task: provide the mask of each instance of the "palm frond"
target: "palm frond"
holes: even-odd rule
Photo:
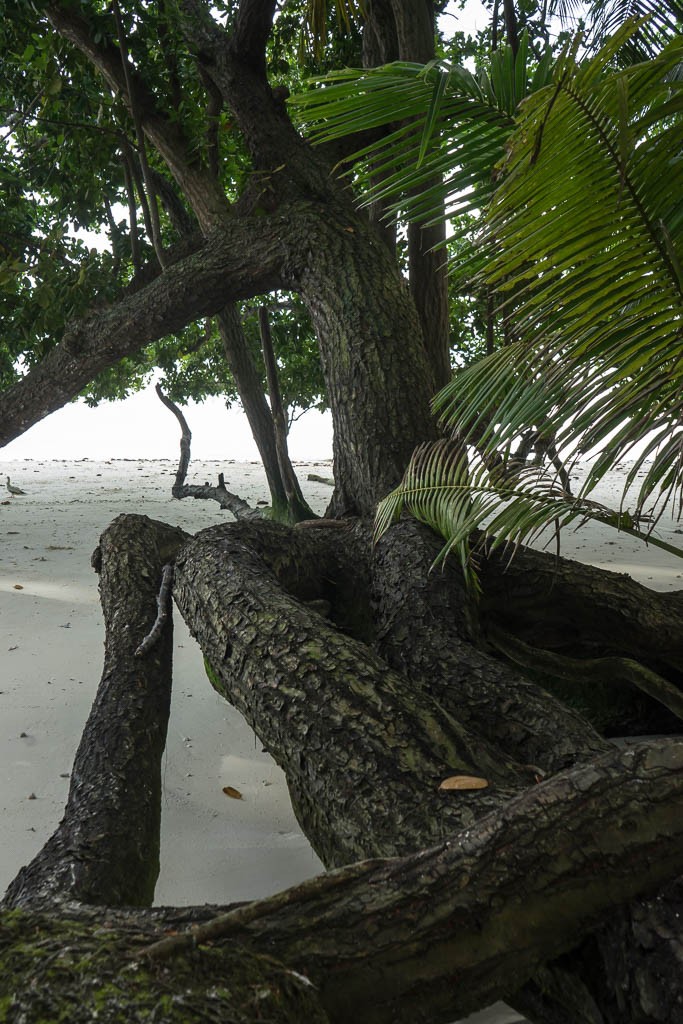
[[[640,517],[627,511],[613,509],[584,495],[575,497],[564,488],[556,472],[539,465],[515,465],[513,458],[490,465],[476,450],[446,439],[420,445],[413,454],[400,485],[379,504],[375,524],[375,543],[404,511],[441,533],[447,542],[435,562],[435,566],[454,552],[459,556],[466,580],[475,594],[479,591],[477,567],[480,554],[504,547],[513,555],[519,544],[545,542],[546,546],[559,538],[560,531],[573,523],[580,525],[593,520],[640,539],[683,559],[683,549],[660,540]]]
[[[295,113],[315,142],[325,142],[356,134],[380,132],[379,136],[357,150],[350,159],[366,205],[380,200],[387,204],[391,214],[426,223],[444,216],[448,217],[485,208],[494,188],[492,170],[504,154],[505,143],[513,127],[515,110],[531,89],[540,87],[550,79],[552,64],[550,53],[532,66],[527,37],[523,34],[516,58],[506,46],[492,55],[489,70],[476,73],[444,61],[434,61],[426,66],[401,62],[368,71],[344,70],[314,81],[319,87],[289,100]]]
[[[634,25],[621,29],[593,60],[578,62],[570,52],[556,66],[554,84],[529,98],[520,111],[501,171],[503,179],[492,200],[479,241],[485,255],[482,282],[497,289],[516,341],[458,373],[435,399],[435,409],[456,439],[457,458],[446,442],[418,450],[401,485],[382,507],[377,529],[386,529],[387,517],[405,508],[439,530],[447,540],[444,554],[457,547],[471,574],[472,553],[466,545],[474,529],[495,537],[494,545],[535,541],[543,531],[594,518],[683,557],[683,551],[659,541],[651,532],[667,500],[683,501],[683,280],[683,89],[673,71],[683,60],[683,39],[674,40],[657,58],[615,73],[610,63]],[[579,495],[571,496],[551,467],[516,464],[521,439],[532,429],[552,432],[555,446],[569,463],[590,454],[595,458]],[[624,492],[642,476],[634,513],[606,508],[590,496],[605,473],[628,454],[635,458]],[[649,520],[644,506],[653,500]]]
[[[593,0],[587,15],[587,21],[592,27],[592,36],[599,45],[620,29],[629,21],[638,20],[638,27],[625,42],[620,55],[621,62],[631,64],[655,57],[666,43],[680,33],[683,23],[683,5],[680,0]]]
[[[621,43],[619,32],[598,57],[586,64],[558,66],[556,85],[528,100],[509,148],[505,179],[493,199],[481,243],[486,249],[485,281],[497,289],[520,341],[457,375],[438,397],[436,407],[448,425],[466,438],[476,423],[486,420],[485,442],[491,450],[511,449],[523,428],[550,420],[556,424],[556,443],[571,459],[594,450],[602,452],[591,478],[591,486],[612,463],[627,454],[653,430],[666,443],[669,458],[676,443],[683,447],[683,409],[680,398],[683,381],[683,282],[679,273],[683,246],[683,90],[666,75],[683,57],[683,39],[669,45],[657,59],[618,73],[604,71],[610,56]],[[663,476],[661,458],[656,456],[641,490],[645,501]]]

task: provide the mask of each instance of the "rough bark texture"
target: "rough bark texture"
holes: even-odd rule
[[[657,741],[626,752],[613,751],[590,766],[568,772],[531,791],[444,844],[397,861],[366,861],[206,921],[206,909],[95,915],[91,909],[72,906],[62,922],[39,915],[0,914],[0,1020],[30,1022],[66,1018],[76,1022],[145,1020],[155,1005],[168,1021],[333,1021],[339,1024],[447,1021],[497,997],[550,954],[562,950],[601,913],[683,865],[683,822],[677,811],[683,789],[683,742]],[[193,931],[177,933],[188,920],[197,924]],[[33,984],[16,986],[15,979],[25,977]]]
[[[341,204],[311,224],[309,255],[296,283],[308,308],[320,343],[322,361],[333,418],[335,479],[337,484],[331,507],[337,515],[373,514],[376,501],[400,481],[416,436],[434,437],[435,427],[428,408],[433,388],[418,318],[406,286],[387,247],[366,221]],[[371,392],[377,400],[367,401]]]
[[[215,682],[247,715],[288,774],[302,822],[330,865],[368,855],[404,853],[404,860],[359,863],[208,923],[205,912],[187,913],[200,930],[156,945],[163,928],[177,929],[177,911],[122,918],[106,909],[100,917],[63,899],[100,900],[102,886],[73,885],[85,847],[65,844],[35,861],[13,889],[8,902],[66,909],[80,924],[12,915],[0,917],[1,1020],[30,1022],[67,1016],[76,1022],[142,1020],[161,991],[166,1020],[226,1019],[291,1021],[446,1022],[526,984],[512,999],[540,1020],[563,1020],[557,1006],[574,1006],[568,1020],[615,1021],[605,1010],[611,1000],[635,1021],[679,1019],[680,987],[675,981],[677,922],[662,915],[658,900],[631,905],[630,918],[621,917],[569,956],[567,950],[599,920],[599,915],[683,868],[683,821],[678,811],[683,788],[683,741],[660,741],[597,756],[589,744],[590,761],[539,784],[443,713],[420,686],[394,672],[365,645],[347,634],[359,624],[342,609],[351,598],[362,599],[373,575],[390,580],[387,552],[371,562],[365,526],[292,529],[261,521],[213,528],[186,542],[177,555],[177,600],[212,662]],[[108,621],[106,665],[126,663],[128,647],[121,652],[120,622],[137,622],[135,608],[144,603],[139,632],[127,642],[132,650],[153,622],[157,579],[120,597],[121,563],[134,551],[144,572],[149,557],[165,562],[183,536],[141,516],[120,518],[102,539],[102,594]],[[131,716],[127,734],[148,738],[149,710],[136,699],[140,677],[129,678],[121,695],[106,668],[91,719],[90,737],[102,735],[128,752],[131,741],[103,731],[114,697],[120,715]],[[82,820],[109,831],[110,788],[93,784],[83,791],[85,803],[70,797],[61,833],[78,838]],[[128,853],[130,820],[123,836],[115,833],[97,847],[115,880],[119,862],[140,874],[155,866],[155,836],[145,833],[147,865],[134,865]],[[599,988],[574,974],[597,951],[613,958],[601,987],[600,1016],[579,1016],[579,1000],[588,1005]],[[484,791],[437,791],[443,774],[485,772],[492,783]],[[128,793],[139,762],[123,758],[121,791]],[[430,584],[423,589],[436,617],[453,611],[430,595]],[[115,905],[131,897],[115,883],[104,897]],[[145,813],[149,831],[159,822],[145,807],[132,809],[133,824]],[[424,553],[424,531],[412,525],[415,552]],[[160,750],[152,741],[149,756],[158,778]],[[666,971],[667,994],[660,996],[655,971]],[[643,1015],[655,1000],[670,1017]],[[329,624],[315,610],[323,600],[331,607]],[[155,941],[152,965],[140,947]],[[657,948],[653,965],[644,954],[645,946]],[[54,970],[54,953],[67,949]],[[541,965],[562,953],[560,964]],[[616,931],[620,962],[614,963]],[[151,662],[143,676],[156,676]],[[426,627],[417,615],[417,635]],[[24,986],[24,976],[42,982]]]
[[[233,943],[189,951],[169,964],[149,964],[132,958],[159,935],[159,914],[118,915],[109,909],[96,915],[88,908],[71,907],[61,917],[13,912],[0,913],[0,1020],[5,1024],[38,1024],[66,1021],[73,1024],[148,1024],[151,1020],[171,1024],[206,1024],[210,1022],[249,1024],[266,1021],[276,1024],[326,1024],[329,1019],[320,1006],[317,994],[308,981],[270,958]],[[163,921],[162,926],[176,927],[188,917],[179,912]]]
[[[536,646],[557,650],[563,648],[583,657],[612,655],[629,656],[683,683],[683,591],[659,594],[634,581],[626,574],[619,574],[560,557],[556,559],[530,549],[522,549],[512,561],[498,556],[484,562],[482,576],[485,593],[483,611],[523,639],[527,638]]]
[[[473,598],[468,594],[454,559],[434,571],[424,572],[437,556],[441,547],[439,539],[428,529],[411,522],[401,522],[384,537],[373,553],[373,593],[377,631],[377,649],[390,665],[414,681],[420,681],[439,704],[519,762],[536,766],[548,773],[604,752],[608,744],[588,726],[584,718],[471,642],[482,639]]]
[[[327,865],[336,866],[369,856],[393,856],[439,840],[461,824],[469,824],[500,802],[500,790],[508,795],[533,781],[533,776],[504,758],[447,714],[421,690],[412,690],[363,644],[343,634],[303,602],[331,597],[324,581],[334,579],[338,536],[330,543],[329,531],[315,528],[293,532],[267,523],[243,523],[205,530],[183,549],[176,564],[175,599],[211,666],[212,683],[247,717],[276,761],[285,768],[295,810],[314,848]],[[485,776],[491,784],[454,807],[437,788],[444,778],[454,774]]]
[[[171,686],[172,626],[170,616],[157,645],[142,659],[134,653],[155,622],[157,597],[164,563],[170,562],[187,535],[180,530],[136,516],[136,530],[130,530],[130,518],[122,515],[104,533],[94,558],[101,571],[100,585],[106,632],[104,668],[95,703],[85,727],[73,767],[68,800],[63,821],[33,861],[21,871],[4,896],[6,907],[33,906],[56,896],[111,906],[151,904],[158,872],[161,789],[160,765],[165,743]]]
[[[264,735],[265,742],[297,778],[293,786],[296,803],[298,799],[297,788],[305,780],[310,786],[310,778],[320,770],[329,778],[338,779],[340,773],[354,783],[354,814],[361,823],[363,842],[361,855],[387,852],[385,848],[386,812],[382,807],[377,814],[368,813],[356,806],[356,801],[371,800],[376,796],[368,788],[362,789],[363,782],[376,777],[372,768],[368,777],[364,772],[358,790],[354,773],[357,757],[365,757],[363,750],[364,736],[356,731],[353,716],[349,715],[350,705],[346,706],[345,717],[352,722],[352,728],[347,728],[343,735],[342,761],[336,760],[337,752],[331,749],[325,749],[321,759],[321,741],[315,727],[324,722],[322,727],[328,731],[330,721],[333,726],[332,736],[343,728],[340,722],[334,727],[334,710],[320,703],[323,683],[311,671],[307,660],[300,661],[294,645],[287,637],[292,619],[287,609],[278,604],[278,641],[269,633],[268,648],[283,654],[283,663],[290,672],[296,663],[296,693],[277,684],[281,676],[277,659],[270,658],[269,671],[271,675],[270,684],[253,669],[257,662],[251,662],[251,655],[256,653],[249,643],[238,645],[238,656],[232,667],[238,667],[239,675],[224,664],[220,684],[221,689],[229,687],[230,700],[245,701],[244,707],[259,731],[264,726],[267,716],[256,691],[265,686],[267,692],[275,684],[277,691],[274,697],[278,718],[272,727],[275,734],[283,720],[287,722],[287,735],[301,735],[292,757],[291,750],[278,734],[273,741],[270,730]],[[634,925],[622,929],[619,937],[611,936],[608,929],[599,940],[605,950],[609,950],[626,935],[627,943],[621,947],[623,960],[616,964],[614,956],[605,955],[602,962],[605,978],[599,987],[587,985],[582,975],[582,967],[588,955],[579,950],[559,965],[549,965],[540,976],[515,995],[506,997],[535,1019],[553,1022],[560,1005],[564,1004],[576,1007],[593,1001],[611,1024],[619,1019],[617,1015],[610,1017],[606,1008],[612,1004],[617,1007],[624,1003],[614,994],[623,991],[635,992],[631,999],[631,1009],[634,1021],[647,1021],[652,1000],[646,993],[663,985],[657,974],[660,965],[666,964],[667,1006],[678,1005],[679,997],[677,962],[677,927],[671,927],[681,906],[675,905],[667,911],[672,920],[667,923],[667,914],[662,919],[656,915],[656,906],[650,913],[648,924],[650,940],[653,935],[659,935],[657,963],[652,964],[634,940],[638,930]],[[556,768],[572,752],[568,746],[563,746],[561,731],[554,727],[550,716],[546,717],[548,736],[544,742],[542,729],[529,729],[529,724],[540,711],[547,715],[541,692],[502,670],[497,676],[494,669],[493,674],[497,679],[499,693],[494,703],[504,722],[510,709],[518,706],[517,721],[510,731],[519,733],[521,725],[525,725],[522,744],[518,748],[520,753],[529,750],[530,743],[539,760],[546,756],[549,764]],[[444,614],[448,620],[454,613],[453,604],[444,603],[444,591],[432,577],[424,589],[433,604],[421,620],[419,596],[415,603],[417,611],[414,627],[416,649],[421,646],[420,642],[424,637],[428,660],[434,657],[434,647],[430,648],[430,639],[446,636],[451,643],[455,632],[449,637],[447,628],[432,625],[432,636],[426,631],[422,632],[424,622],[430,615],[437,620]],[[570,724],[578,757],[594,757],[605,745],[584,722],[582,731],[580,718],[571,712],[560,711],[562,721]],[[324,800],[327,807],[334,807],[334,796],[325,785],[317,789],[315,806],[311,809],[300,805],[301,821],[316,845],[321,820],[317,803]],[[322,645],[323,659],[326,652],[334,655],[334,663],[325,674],[336,696],[334,707],[338,706],[340,688],[334,673],[339,661],[334,640],[327,642],[327,635],[322,629],[318,634]],[[296,723],[296,707],[300,708],[308,700],[314,713],[314,727],[301,729]],[[332,855],[322,844],[320,848],[321,855],[331,863],[339,863],[348,853],[348,848],[333,850]],[[476,704],[477,676],[475,671],[468,696],[461,696],[459,703],[465,707],[468,715],[470,701]],[[413,608],[413,594],[406,587],[395,601],[395,607]],[[463,646],[463,640],[460,636],[460,650],[465,651],[465,663],[470,667],[473,654],[476,666],[477,653]],[[411,795],[408,787],[401,787],[400,796],[405,808],[410,805]],[[490,726],[498,716],[484,705],[483,716]],[[234,584],[244,593],[251,585],[240,575]],[[262,631],[262,619],[251,620],[250,624],[259,636]],[[412,633],[409,638],[397,627],[397,637],[404,640],[410,652]],[[305,684],[301,687],[301,678],[312,681],[312,692],[304,697]],[[421,834],[426,837],[418,809],[414,822]],[[369,661],[366,652],[360,671],[368,678]],[[503,696],[507,683],[511,681],[512,705]],[[209,572],[219,556],[217,547],[208,560]],[[382,799],[393,800],[393,790],[382,788]],[[341,819],[335,818],[333,827],[345,834]],[[411,545],[404,536],[402,545],[410,557]],[[185,608],[191,623],[199,614],[198,608],[194,613]],[[468,818],[477,812],[474,805],[465,809]],[[213,617],[203,608],[201,614],[203,621]],[[321,569],[325,563],[320,554],[315,561]],[[391,590],[391,574],[385,583],[387,593]],[[455,621],[462,623],[464,617],[456,611]],[[390,835],[397,824],[395,820],[388,825]],[[387,571],[380,556],[380,574]],[[361,557],[355,553],[354,562],[361,565]],[[197,577],[192,575],[194,583],[193,592],[197,591]],[[301,622],[293,630],[301,636]],[[444,668],[444,662],[433,662],[440,670]],[[411,676],[410,686],[416,693],[416,684]],[[637,919],[643,915],[634,907],[633,912]],[[299,573],[308,577],[299,561]],[[498,723],[497,728],[504,733],[507,727]],[[372,730],[384,727],[377,720]],[[252,636],[251,629],[244,636],[248,642]],[[225,593],[221,599],[221,606],[226,607]],[[524,723],[524,709],[526,705],[528,721]],[[463,675],[461,665],[454,675]],[[216,647],[214,639],[208,639],[208,644]],[[577,1008],[573,1019],[581,1019]],[[348,554],[348,540],[342,545]],[[403,695],[406,691],[406,682],[403,676]],[[380,765],[380,771],[386,773],[386,765]],[[427,551],[422,548],[422,555],[430,553],[428,544]],[[439,686],[440,694],[444,695],[445,687]],[[264,597],[261,606],[272,599]],[[240,552],[237,560],[244,565]],[[259,547],[263,552],[263,543],[259,540]],[[477,774],[486,774],[479,767]],[[546,557],[546,562],[552,563],[552,558]],[[410,577],[410,562],[406,573]],[[424,694],[420,694],[420,704],[424,699]],[[392,706],[387,702],[384,706],[388,709]],[[382,722],[386,722],[386,715],[382,715]],[[541,990],[543,994],[539,1001],[538,994]],[[424,575],[425,562],[421,562]],[[571,575],[571,565],[566,574]],[[331,574],[331,567],[324,575]],[[305,771],[310,774],[306,781]],[[355,856],[360,854],[357,846]],[[552,992],[560,994],[553,998]],[[332,825],[331,819],[325,824]],[[373,686],[376,692],[377,682]]]
[[[230,304],[218,313],[216,319],[223,346],[227,364],[234,379],[266,474],[271,497],[271,502],[276,515],[283,514],[287,507],[287,496],[279,465],[272,415],[265,398],[261,380],[247,343],[235,304]]]

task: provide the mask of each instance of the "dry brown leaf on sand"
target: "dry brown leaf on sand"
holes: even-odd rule
[[[244,799],[240,791],[231,786],[223,786],[223,792],[228,796],[234,799]]]
[[[464,791],[482,789],[488,787],[489,783],[485,778],[462,775],[454,775],[443,780],[438,787],[441,790],[457,790]]]

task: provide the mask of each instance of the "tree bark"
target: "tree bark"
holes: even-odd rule
[[[523,547],[511,561],[498,553],[482,563],[482,578],[485,596],[482,612],[521,638],[537,646],[567,651],[578,656],[626,656],[642,662],[661,674],[683,682],[683,591],[657,593],[623,575],[560,557],[555,557]]]
[[[538,1021],[585,1020],[601,1024],[681,1020],[680,882],[638,903],[571,951],[601,912],[680,870],[680,743],[648,745],[635,752],[611,753],[587,725],[489,656],[485,616],[526,638],[530,614],[549,625],[535,637],[551,650],[569,622],[581,654],[595,646],[595,619],[618,651],[649,658],[653,635],[659,648],[653,669],[671,677],[680,670],[680,599],[673,598],[654,616],[612,583],[581,582],[573,569],[549,587],[546,561],[529,562],[517,580],[490,568],[481,629],[454,589],[432,576],[419,586],[429,547],[417,531],[388,540],[371,558],[365,526],[291,531],[262,521],[214,529],[189,542],[177,557],[176,599],[203,647],[214,685],[243,710],[287,773],[298,817],[327,865],[378,855],[406,855],[405,862],[357,865],[230,918],[245,943],[267,944],[288,966],[234,948],[229,940],[189,949],[169,968],[124,959],[137,940],[110,908],[72,927],[5,912],[0,920],[0,1010],[10,1020],[212,1019],[259,1020],[446,1020],[531,979],[512,998]],[[250,190],[232,210],[215,176],[195,158],[176,119],[165,117],[137,72],[131,84],[143,130],[182,189],[206,237],[181,246],[161,276],[142,271],[135,292],[67,327],[62,342],[2,400],[0,444],[76,395],[102,368],[232,301],[284,287],[301,292],[318,334],[335,427],[336,514],[366,513],[399,478],[414,444],[435,434],[429,411],[432,383],[419,316],[386,246],[334,179],[325,158],[300,139],[266,81],[264,47],[274,11],[274,0],[241,0],[228,37],[198,0],[181,0],[192,52],[234,116],[253,164]],[[9,903],[53,908],[74,899],[115,904],[149,901],[158,844],[158,768],[165,724],[168,634],[144,664],[129,662],[153,618],[159,568],[158,529],[139,557],[148,577],[133,602],[112,600],[105,672],[62,827],[10,890]],[[70,5],[49,0],[51,20],[125,96],[120,56]],[[477,776],[487,787],[451,793],[437,787],[450,775]],[[429,8],[396,3],[406,38],[422,24],[404,17]],[[151,912],[127,917],[150,940],[149,922],[174,920]],[[536,786],[538,778],[578,759],[590,762]],[[65,1010],[52,999],[69,967]],[[103,597],[116,592],[105,567]],[[315,990],[297,976],[310,968]],[[136,788],[141,764],[149,785]],[[117,543],[123,567],[129,552]]]
[[[544,772],[552,772],[605,752],[608,746],[583,717],[485,651],[486,643],[478,619],[478,609],[467,591],[454,558],[437,570],[427,571],[439,553],[443,542],[427,529],[407,520],[392,527],[373,552],[373,595],[378,651],[394,669],[423,684],[439,704],[514,760],[539,767]]]
[[[324,679],[314,673],[306,655],[307,635],[300,620],[294,625],[287,608],[278,604],[277,619],[278,627],[275,632],[264,632],[262,618],[250,619],[243,640],[238,640],[236,647],[230,649],[229,658],[236,658],[232,664],[223,663],[215,679],[215,684],[243,709],[268,746],[290,775],[293,796],[302,824],[325,862],[338,865],[344,858],[382,854],[396,851],[395,838],[396,828],[409,829],[416,845],[431,841],[428,836],[433,834],[436,809],[431,805],[427,832],[420,814],[428,797],[423,794],[411,795],[410,787],[402,784],[400,790],[381,784],[382,806],[372,811],[366,811],[361,802],[369,806],[377,796],[372,784],[376,778],[374,765],[357,777],[355,773],[356,764],[362,758],[369,761],[363,750],[367,740],[361,729],[357,729],[351,706],[345,702],[343,686],[335,672],[341,666],[347,670],[352,664],[352,679],[356,678],[357,672],[364,672],[363,686],[370,684],[381,701],[382,715],[372,726],[374,736],[389,718],[405,721],[405,694],[411,690],[421,707],[431,707],[423,691],[418,689],[412,675],[409,683],[401,676],[400,690],[402,707],[398,708],[386,698],[379,679],[371,683],[373,666],[367,656],[367,649],[363,649],[363,665],[356,668],[353,657],[353,646],[347,647],[345,663],[339,655],[338,637],[333,636],[328,640],[328,634],[321,629],[318,638],[317,663],[323,651]],[[587,957],[581,950],[575,951],[559,964],[549,964],[538,978],[513,995],[508,991],[506,998],[535,1019],[552,1022],[559,1018],[553,1015],[562,1001],[575,1007],[593,1001],[607,1014],[602,1000],[614,1001],[614,992],[636,988],[638,995],[631,1000],[633,1007],[641,999],[639,1010],[633,1020],[645,1022],[649,1020],[643,1008],[647,1005],[643,994],[658,984],[655,973],[661,964],[666,964],[666,986],[678,994],[667,998],[667,1005],[674,1004],[679,997],[678,973],[675,967],[677,927],[672,927],[681,905],[677,904],[657,923],[656,904],[647,916],[650,936],[660,934],[658,960],[653,971],[649,964],[648,959],[633,941],[637,926],[628,928],[629,940],[624,957],[625,966],[617,965],[604,954],[605,978],[598,987],[587,985],[580,972]],[[504,721],[511,705],[502,696],[509,681],[512,685],[513,709],[517,723],[525,724],[525,707],[530,721],[543,701],[540,691],[525,692],[523,681],[513,675],[511,679],[503,672],[498,678],[500,694],[495,705]],[[544,743],[542,730],[530,730],[539,760],[544,756],[556,767],[572,750],[562,746],[561,728],[557,731],[548,715],[549,738]],[[564,710],[561,722],[570,722],[577,751],[592,759],[605,745],[584,722],[582,737],[580,717]],[[317,779],[320,772],[326,781],[342,778],[353,783],[354,801],[352,815],[346,807],[337,817],[334,793]],[[222,612],[232,603],[239,602],[239,597],[233,592],[232,597],[216,583],[212,583],[207,579],[200,584],[194,554],[191,559],[194,566],[190,577],[192,594],[202,601],[201,592],[213,592],[215,588],[221,594],[218,605]],[[350,831],[355,832],[356,839],[349,847],[342,845],[331,851],[320,838],[321,817],[320,810],[322,803],[332,813],[323,826],[333,828],[344,843]],[[343,749],[339,752],[321,739],[317,729],[319,725],[334,736],[342,734]],[[214,617],[204,608],[190,611],[180,598],[180,604],[192,624],[201,618],[204,623]],[[483,743],[473,755],[471,745],[469,765],[477,775],[487,774],[477,756],[484,748]],[[267,606],[271,598],[265,596],[262,570],[255,569],[254,576],[259,580],[258,607]],[[392,804],[398,798],[407,812],[401,824],[391,818],[393,810],[385,804]],[[222,640],[217,640],[218,632],[212,635],[204,633],[205,652],[221,650]],[[217,545],[203,556],[209,572],[214,571],[220,557]],[[290,671],[296,665],[296,688],[292,691],[280,683],[286,669]],[[314,726],[301,726],[297,720],[302,707],[309,707],[314,716]],[[405,588],[399,594],[395,604],[408,609],[413,606],[413,595]],[[253,584],[240,573],[234,581],[235,591],[249,593]],[[326,682],[336,695],[333,708],[321,703],[321,695]],[[255,636],[263,637],[263,656],[267,662],[260,677],[258,665],[263,663],[253,645]],[[321,551],[315,559],[316,564],[324,573],[324,578],[334,578],[334,570],[326,564]],[[459,819],[463,825],[477,815],[479,808],[473,803],[468,807],[459,809],[465,817]],[[420,611],[420,601],[416,600],[417,613],[414,624],[418,647],[423,626]],[[304,784],[314,795],[314,806],[310,807],[298,792]],[[363,561],[356,551],[350,553],[349,542],[346,538],[343,547],[357,566]],[[334,714],[337,708],[343,709],[344,720],[353,724],[345,730],[340,721],[335,721]],[[449,617],[453,609],[436,604],[436,611],[432,607],[432,616],[438,618],[439,611]],[[419,771],[424,770],[425,761],[411,752],[410,759]],[[614,939],[607,931],[601,942],[606,950],[613,948]],[[400,749],[406,751],[415,738],[411,731],[410,741],[400,734]],[[299,568],[294,579],[311,578],[298,560]],[[378,777],[387,776],[387,765],[382,763],[379,767]],[[460,697],[459,705],[467,707],[472,697]],[[548,993],[554,991],[561,993],[560,1001],[553,1001]],[[280,560],[284,539],[274,546]],[[471,692],[476,692],[477,673],[473,673]],[[415,797],[421,805],[408,811]],[[544,993],[540,1004],[534,1000],[539,991]],[[489,723],[496,718],[495,712],[488,710]],[[528,732],[520,751],[528,749]],[[281,733],[283,719],[286,723],[286,739]],[[263,538],[258,539],[259,550],[263,552]],[[432,636],[439,637],[439,629],[433,628]],[[330,655],[332,664],[325,662],[325,653]],[[288,737],[297,737],[289,748]],[[397,629],[397,645],[401,638],[401,630]],[[486,674],[493,668],[490,661],[486,667]],[[484,679],[483,665],[480,661],[479,670]],[[553,757],[554,745],[558,745],[558,753]],[[294,635],[300,638],[298,645],[293,642]],[[632,912],[642,917],[634,906]],[[423,561],[421,568],[423,574],[426,567]],[[410,545],[406,544],[406,551],[410,553]],[[546,556],[548,563],[552,563],[552,558]],[[419,737],[414,744],[419,748]],[[241,552],[237,560],[243,561]],[[273,697],[273,684],[277,688]],[[357,844],[362,835],[362,845]],[[414,715],[412,707],[408,713]],[[300,595],[310,598],[311,594]],[[439,687],[442,694],[445,687]]]
[[[172,560],[187,535],[181,530],[141,517],[121,516],[109,527],[93,557],[100,572],[100,588],[105,624],[105,660],[101,682],[76,755],[64,818],[36,858],[21,871],[8,890],[3,903],[9,907],[30,907],[58,897],[111,906],[151,904],[159,868],[159,828],[161,809],[161,759],[165,744],[171,690],[172,625],[170,615],[157,645],[144,657],[136,657],[136,650],[155,622],[157,597],[163,565]],[[133,517],[137,528],[129,528]]]
[[[297,286],[308,309],[320,343],[321,358],[334,425],[333,445],[336,487],[330,510],[336,515],[373,515],[376,502],[400,481],[416,437],[434,437],[437,431],[428,406],[432,395],[431,377],[414,304],[390,252],[368,222],[344,204],[328,205],[325,215],[311,222],[308,257],[298,275]]]
[[[464,728],[418,688],[411,688],[364,644],[345,635],[304,602],[326,599],[335,605],[333,581],[338,577],[339,532],[313,528],[294,531],[265,522],[229,524],[204,531],[183,549],[176,564],[175,599],[209,664],[212,683],[250,722],[275,760],[285,769],[295,812],[315,850],[328,867],[372,856],[395,856],[434,841],[498,806],[501,797],[533,783],[533,776]],[[490,785],[454,808],[437,788],[444,778],[455,774],[486,777]],[[353,541],[349,533],[341,545],[347,553]]]
[[[365,861],[210,922],[197,911],[198,931],[143,951],[181,912],[155,912],[123,918],[70,905],[76,924],[49,918],[67,900],[128,902],[131,874],[149,874],[156,859],[158,816],[127,804],[145,750],[158,779],[160,744],[150,737],[150,709],[139,701],[140,685],[156,678],[154,654],[118,687],[107,666],[125,666],[154,617],[158,570],[183,540],[180,532],[134,516],[120,518],[102,539],[102,596],[108,625],[105,670],[80,756],[90,757],[76,773],[69,801],[56,854],[53,839],[13,886],[7,903],[47,911],[48,917],[0,916],[0,1004],[10,1021],[34,1021],[66,1014],[74,1021],[142,1020],[161,991],[169,995],[167,1020],[206,1020],[212,1012],[244,1023],[261,1019],[267,1008],[280,1021],[447,1021],[504,995],[542,969],[513,999],[547,1021],[555,992],[575,1000],[584,989],[572,974],[584,953],[565,953],[606,911],[683,869],[683,823],[678,810],[683,790],[683,741],[659,741],[628,750],[612,750],[536,786],[528,774],[487,747],[429,700],[425,691],[389,669],[370,649],[321,617],[311,603],[326,598],[340,624],[359,568],[362,592],[373,571],[365,526],[291,530],[268,522],[230,524],[205,531],[182,546],[176,557],[176,598],[213,663],[214,681],[245,713],[287,772],[302,822],[329,864],[379,853],[403,853],[402,861]],[[676,931],[663,932],[657,901],[631,905],[635,925],[616,924],[629,969],[623,979],[637,1021],[654,982],[641,945],[657,941],[657,970],[665,969],[672,991],[656,1005],[677,1009],[680,988],[673,973]],[[485,774],[490,785],[481,791],[437,790],[444,774]],[[143,572],[158,569],[141,587],[127,569],[131,550]],[[129,854],[131,825],[145,818],[147,832]],[[106,837],[113,791],[122,830]],[[48,974],[56,950],[71,950],[60,975]],[[588,940],[588,948],[611,949],[608,931]],[[109,729],[112,707],[124,722],[123,732]],[[612,964],[602,991],[609,993],[617,973]],[[21,983],[23,977],[46,979],[43,985]],[[561,965],[540,965],[562,953]],[[81,858],[97,862],[84,872]],[[121,596],[121,580],[133,586]],[[93,736],[105,742],[93,752]]]
[[[271,502],[276,518],[287,513],[287,496],[278,460],[273,420],[264,395],[262,382],[246,340],[238,312],[234,304],[230,304],[217,314],[216,319],[227,364],[235,381],[245,413],[262,461],[270,492]]]
[[[76,1023],[147,1020],[152,1007],[162,1005],[165,1021],[186,1022],[226,1019],[245,1024],[267,1019],[279,1022],[330,1021],[336,1024],[446,1021],[495,999],[524,978],[549,954],[563,950],[603,912],[683,866],[683,822],[677,811],[683,791],[683,742],[655,741],[626,752],[614,751],[588,767],[572,770],[532,790],[460,835],[400,860],[367,860],[274,896],[206,920],[206,909],[97,913],[74,905],[62,921],[44,915],[0,914],[0,1004],[8,1021],[30,1024],[46,1019],[68,1019]],[[195,928],[177,934],[188,918]],[[527,841],[531,829],[538,842]]]

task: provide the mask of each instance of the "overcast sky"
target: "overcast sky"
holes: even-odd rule
[[[120,402],[105,402],[93,410],[81,402],[73,403],[51,415],[1,450],[1,459],[82,458],[178,458],[180,429],[174,416],[163,406],[151,386],[147,390]],[[191,403],[183,409],[192,434],[192,459],[236,459],[242,461],[258,460],[259,456],[244,414],[240,408],[227,409],[220,399],[211,399],[201,404]],[[331,416],[311,411],[294,424],[290,433],[290,457],[296,460],[315,460],[332,458],[332,437]]]

